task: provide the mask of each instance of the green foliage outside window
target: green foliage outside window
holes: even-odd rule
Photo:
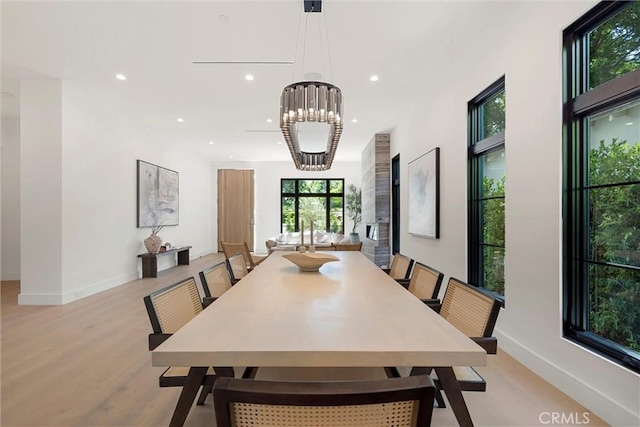
[[[595,185],[620,183],[620,185],[600,187],[589,190],[589,258],[594,261],[609,263],[613,265],[589,264],[589,327],[590,331],[612,341],[640,352],[640,271],[617,267],[616,265],[640,266],[640,183],[640,144],[636,143],[631,145],[614,137],[609,145],[602,140],[597,148],[590,150],[589,161],[589,185]]]
[[[304,220],[304,224],[305,230],[309,230],[312,220],[314,224],[315,230],[324,231],[326,220],[326,199],[319,197],[299,197],[299,216],[300,220]]]
[[[593,88],[622,75],[640,68],[640,1],[635,1],[617,15],[594,30],[589,35],[589,88]]]
[[[300,230],[300,220],[304,220],[304,228],[309,231],[312,219],[315,231],[322,232],[326,231],[335,232],[343,232],[343,179],[327,179],[283,179],[281,185],[282,197],[281,201],[282,227],[282,232],[294,232]],[[327,214],[330,218],[327,226]],[[296,223],[296,208],[298,221]]]
[[[296,230],[295,217],[295,197],[282,197],[282,204],[281,208],[282,212],[282,219],[284,226],[284,231],[289,232],[293,232]]]
[[[485,101],[481,106],[481,112],[482,118],[481,129],[482,133],[479,137],[479,139],[484,139],[505,130],[505,91],[502,90]]]
[[[482,261],[482,268],[483,288],[504,296],[504,284],[505,222],[505,175],[500,180],[491,178],[484,176],[482,182],[482,197],[490,199],[482,201],[482,243],[487,244],[492,246],[483,246]]]

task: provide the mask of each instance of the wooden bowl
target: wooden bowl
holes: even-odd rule
[[[333,255],[321,253],[300,253],[295,252],[282,256],[300,268],[300,270],[306,272],[317,272],[321,266],[328,262],[338,261],[340,259]]]

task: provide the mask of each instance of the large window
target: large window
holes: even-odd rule
[[[504,302],[505,216],[505,96],[504,76],[469,102],[469,146],[468,151],[469,175],[468,255],[469,269],[468,280],[470,284],[484,288],[493,293]]]
[[[640,2],[631,2],[602,2],[564,32],[565,66],[565,139],[563,208],[564,212],[564,335],[640,373]]]
[[[281,232],[288,232],[299,231],[301,219],[305,221],[305,229],[309,230],[309,226],[312,220],[316,231],[343,232],[344,228],[344,179],[281,179]]]

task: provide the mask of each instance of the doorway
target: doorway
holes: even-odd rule
[[[237,242],[246,242],[251,251],[255,250],[254,245],[254,170],[218,169],[218,252],[222,251],[220,241]]]

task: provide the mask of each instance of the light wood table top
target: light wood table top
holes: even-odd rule
[[[412,295],[359,252],[330,252],[341,260],[327,263],[316,273],[301,272],[278,252],[274,252],[271,256],[205,310],[152,352],[152,366],[216,366],[305,367],[457,366],[461,365],[482,366],[486,365],[486,354],[484,350]]]

